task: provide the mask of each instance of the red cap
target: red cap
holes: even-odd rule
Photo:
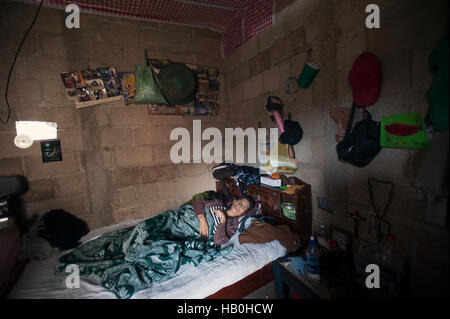
[[[365,52],[356,59],[349,74],[349,81],[353,89],[353,96],[355,104],[359,106],[366,106],[374,104],[378,100],[381,90],[381,66],[376,56],[369,52]]]

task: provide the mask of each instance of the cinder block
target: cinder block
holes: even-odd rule
[[[22,150],[16,147],[14,143],[14,139],[16,135],[16,133],[12,132],[0,132],[0,147],[1,151],[0,154],[0,158],[3,158],[18,157],[23,154]]]
[[[153,159],[152,163],[153,165],[158,164],[163,164],[170,163],[172,162],[170,156],[170,151],[173,145],[174,144],[158,144],[156,145],[152,145]],[[192,149],[191,151],[191,159],[192,157]],[[148,164],[150,163],[145,163]]]
[[[240,62],[248,61],[252,58],[258,54],[258,46],[257,37],[254,36],[246,41],[240,45]]]
[[[250,77],[252,77],[261,72],[270,68],[271,66],[271,50],[270,48],[263,51],[255,56],[249,60],[249,68],[250,72],[249,73]]]
[[[58,107],[58,109],[51,108],[48,112],[52,114],[52,119],[57,123],[58,127],[58,129],[66,129],[77,128],[81,127],[80,123],[77,119],[78,114],[73,106],[69,107]]]
[[[8,158],[0,159],[0,175],[2,176],[17,175],[24,175],[21,159],[20,157],[15,157],[13,158]]]
[[[113,162],[112,157],[113,151],[112,151],[109,149],[103,149],[102,151],[103,157],[103,161],[105,169],[106,168],[112,168],[113,166]]]
[[[54,57],[65,57],[66,55],[66,50],[67,48],[65,40],[63,36],[59,35],[48,35],[44,37],[43,37],[41,41],[42,54],[47,56]]]
[[[137,166],[144,165],[148,165],[153,163],[153,151],[152,146],[138,146],[140,147],[118,149],[114,150],[113,153],[115,165],[118,167]]]
[[[43,200],[47,200],[51,199],[55,197],[55,186],[52,178],[47,178],[43,179],[33,180],[28,180],[28,188],[26,193],[22,197],[25,202],[30,202]]]
[[[262,73],[263,79],[263,89],[265,93],[268,93],[280,89],[284,89],[285,85],[285,82],[289,76],[290,70],[290,66],[289,61],[273,66],[267,70]]]
[[[259,74],[243,82],[244,96],[245,99],[251,99],[259,95],[264,93],[263,82],[263,75],[264,74],[260,73]]]
[[[81,151],[83,146],[82,145],[82,139],[81,132],[78,130],[58,130],[58,139],[60,139],[61,147],[62,151],[64,152]]]
[[[8,100],[11,105],[19,105],[23,106],[32,107],[40,104],[42,99],[41,82],[33,80],[21,80],[21,83],[11,83],[8,93]],[[26,94],[23,93],[26,92]]]
[[[62,156],[63,160],[62,161],[43,163],[41,157],[24,157],[25,168],[25,172],[26,176],[32,179],[44,178],[50,176],[66,176],[74,174],[80,172],[80,162],[79,153],[75,152],[64,152],[63,150]]]
[[[304,1],[293,1],[290,5],[285,7],[279,14],[276,18],[277,20],[282,19],[285,21],[286,28],[289,32],[295,30],[304,25],[306,17],[312,12],[314,8],[317,4],[317,2],[313,0],[306,0]]]
[[[321,109],[317,108],[303,108],[299,107],[298,113],[293,114],[294,117],[299,119],[300,124],[301,123],[303,131],[303,138],[312,137],[324,136],[324,124],[325,118]]]
[[[296,154],[296,158],[300,163],[304,164],[304,163],[312,165],[312,160],[313,156],[312,149],[312,139],[310,138],[305,138],[307,139],[302,139],[299,143],[294,146],[295,154]]]
[[[56,177],[55,179],[56,197],[62,197],[76,194],[85,193],[88,191],[87,187],[87,183],[86,176],[83,172],[79,174],[71,175],[72,176]]]
[[[101,146],[106,147],[133,147],[132,128],[119,128],[115,127],[111,128],[105,127],[101,129]]]
[[[390,58],[380,57],[380,62],[383,67],[382,72],[383,72],[382,91],[381,91],[384,96],[388,95],[392,95],[406,92],[411,89],[412,79],[411,80],[410,60],[410,56],[409,51],[404,51],[395,56],[391,56]]]
[[[260,53],[271,47],[278,41],[284,38],[288,34],[286,27],[284,19],[276,19],[275,24],[256,35],[258,42],[258,49]]]
[[[118,168],[114,169],[111,171],[112,177],[112,185],[116,188],[120,188],[128,186],[140,184],[141,182],[141,176],[140,172],[139,167],[135,167],[131,168]]]
[[[163,180],[168,180],[175,179],[178,175],[179,171],[177,169],[178,165],[172,164],[159,164],[161,165],[156,165],[141,167],[141,173],[142,183],[154,183]],[[194,164],[184,164],[192,166]],[[184,176],[180,174],[180,177],[184,177]]]
[[[224,65],[224,69],[225,73],[229,73],[231,74],[234,69],[239,65],[240,59],[240,51],[241,53],[240,47],[237,47],[232,53],[232,54],[225,58]]]
[[[350,29],[358,25],[361,25],[365,23],[366,16],[369,14],[365,12],[366,5],[365,2],[359,1],[335,1],[334,6],[334,26],[341,32],[345,32]]]
[[[120,192],[121,202],[122,208],[132,207],[139,206],[152,205],[152,203],[156,203],[161,200],[155,184],[151,183],[149,184],[145,184],[137,185],[121,189]]]
[[[184,127],[188,128],[192,126],[192,119],[188,117],[178,116],[153,115],[153,114],[149,116],[150,120],[151,127]],[[168,128],[162,128],[163,130]]]
[[[336,51],[337,69],[350,69],[357,57],[361,54],[366,50],[366,44],[365,27],[360,25],[346,32],[341,34],[336,45]]]
[[[228,100],[230,104],[236,104],[240,102],[244,99],[244,84],[239,85],[234,87],[227,87]]]
[[[312,139],[312,143],[311,147],[312,151],[312,163],[313,167],[322,168],[322,170],[325,166],[325,146],[326,148],[325,142],[325,138],[323,137],[313,137]]]
[[[148,125],[150,121],[146,105],[141,105],[137,106],[133,106],[113,108],[111,109],[110,118],[110,122],[112,126],[125,126],[144,125]]]
[[[348,77],[350,70],[350,68],[345,68],[343,69],[337,69],[336,72],[336,81],[337,97],[337,101],[341,104],[346,104],[351,106],[353,101],[353,91],[351,86],[349,82],[348,81]]]
[[[275,65],[293,56],[297,53],[295,44],[294,43],[289,36],[287,36],[279,41],[271,47],[271,65]]]
[[[246,62],[242,62],[237,68],[236,67],[232,73],[232,85],[235,86],[241,83],[245,80],[249,78],[250,71],[249,68],[249,62],[245,61]]]
[[[165,143],[170,143],[170,134],[173,128],[174,127],[162,126],[157,127],[142,127],[134,129],[134,140],[136,146],[145,145],[149,145]]]
[[[104,126],[109,125],[109,118],[108,114],[109,112],[106,108],[102,107],[97,107],[95,110],[96,120],[98,125],[100,126]]]
[[[138,209],[137,207],[133,207],[129,208],[119,208],[115,210],[113,210],[112,214],[114,222],[114,223],[118,223],[125,220],[139,218]]]

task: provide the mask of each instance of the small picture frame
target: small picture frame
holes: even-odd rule
[[[349,251],[351,243],[351,240],[352,236],[350,232],[344,230],[333,225],[330,225],[330,227],[329,238],[335,242],[338,249],[344,252],[345,252]]]
[[[60,140],[51,140],[47,141],[41,141],[41,145],[42,161],[44,163],[59,161],[62,161],[62,154],[61,149]]]
[[[334,208],[334,203],[325,198],[321,197],[317,197],[318,207],[323,210],[329,212],[327,213],[333,214]]]

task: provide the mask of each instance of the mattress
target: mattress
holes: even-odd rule
[[[201,262],[197,267],[188,264],[182,265],[174,276],[164,281],[155,283],[149,288],[136,292],[130,299],[197,299],[204,298],[244,278],[274,260],[286,254],[286,249],[276,240],[262,244],[240,244],[238,239],[239,233],[236,233],[226,245],[234,245],[233,250],[227,256],[218,258],[210,262]],[[32,260],[28,263],[19,279],[14,285],[7,298],[14,299],[116,299],[115,293],[92,281],[88,278],[81,278],[79,288],[66,288],[66,276],[55,276],[54,271],[54,266],[58,258],[70,251],[58,251],[45,260]],[[128,227],[136,224],[144,219],[132,219],[116,224],[91,230],[88,234],[81,239],[83,243],[93,239],[104,233]],[[247,223],[252,221],[248,218]]]

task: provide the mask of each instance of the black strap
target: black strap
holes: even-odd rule
[[[353,103],[349,119],[344,138],[348,135],[350,134],[353,124],[354,114],[356,106],[356,105],[353,101]]]

